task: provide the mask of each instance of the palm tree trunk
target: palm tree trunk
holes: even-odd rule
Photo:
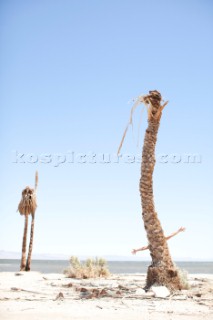
[[[31,265],[31,258],[32,254],[33,242],[34,232],[34,228],[35,214],[34,213],[30,214],[32,215],[31,224],[31,228],[30,239],[29,248],[27,260],[26,269],[24,270],[29,271],[30,271]]]
[[[27,240],[28,224],[28,215],[26,212],[25,216],[25,220],[24,231],[22,245],[22,256],[21,260],[20,271],[25,271],[26,263],[26,252]]]
[[[155,91],[149,91],[150,94],[146,96],[149,104],[148,117],[148,127],[145,134],[144,143],[142,154],[141,174],[140,185],[139,184],[142,206],[142,214],[144,225],[147,235],[152,263],[148,268],[146,286],[147,289],[154,284],[165,285],[173,289],[181,289],[181,281],[178,273],[172,261],[162,227],[155,210],[153,192],[153,179],[152,179],[155,163],[155,149],[162,111],[163,107],[161,105],[161,96],[159,92]]]

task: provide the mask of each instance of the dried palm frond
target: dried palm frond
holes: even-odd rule
[[[149,94],[147,95],[140,95],[136,100],[134,104],[131,109],[130,113],[130,117],[128,123],[126,127],[119,146],[118,150],[117,155],[119,155],[129,127],[131,124],[133,127],[133,114],[136,109],[139,105],[143,103],[147,109],[148,114],[148,118],[152,117],[153,116],[157,113],[157,116],[160,116],[163,109],[166,105],[168,102],[168,101],[163,104],[160,109],[159,111],[157,107],[158,105],[159,107],[159,102],[163,101],[162,100],[161,94],[158,91],[154,90],[153,91],[149,91]],[[139,125],[139,129],[142,119],[142,114],[141,112],[141,117]]]
[[[38,171],[36,171],[35,178],[35,193],[37,191],[38,181]]]
[[[141,110],[139,124],[138,125],[138,129],[137,144],[137,148],[139,146],[140,136],[140,129],[142,122],[142,117],[144,109],[143,107]]]
[[[19,211],[21,215],[25,215],[34,214],[36,210],[37,206],[36,192],[38,184],[38,173],[36,170],[35,179],[35,189],[31,188],[28,185],[22,192],[22,197],[20,203],[19,203],[17,211]]]
[[[35,211],[37,207],[36,196],[34,189],[31,188],[27,186],[22,192],[22,197],[20,202],[18,206],[18,211],[19,211],[21,215],[28,215],[35,212]]]

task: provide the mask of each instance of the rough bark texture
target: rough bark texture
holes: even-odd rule
[[[22,245],[22,255],[21,260],[20,271],[25,271],[26,265],[26,253],[27,243],[27,239],[28,223],[28,214],[26,214],[25,217],[24,231]]]
[[[28,254],[26,267],[26,271],[30,271],[31,265],[31,261],[32,251],[33,245],[34,229],[34,224],[35,216],[33,212],[32,214],[31,227],[30,240]]]
[[[34,221],[35,213],[37,206],[36,193],[38,182],[38,173],[36,170],[35,181],[35,189],[33,189],[27,186],[22,192],[22,197],[20,202],[18,206],[18,210],[20,214],[25,216],[25,223],[23,240],[22,247],[22,252],[21,265],[20,270],[23,271],[30,271],[31,260],[33,244],[34,228]],[[26,261],[26,245],[27,239],[28,219],[28,215],[31,214],[32,218],[31,224],[31,228],[30,241],[27,262]]]
[[[148,267],[146,288],[147,289],[154,284],[164,285],[172,289],[181,289],[182,287],[181,280],[177,271],[172,261],[165,236],[156,212],[155,210],[153,192],[153,177],[152,179],[155,163],[155,149],[160,121],[163,108],[161,105],[161,96],[159,92],[155,91],[150,91],[149,94],[145,98],[146,103],[149,104],[148,115],[148,127],[145,134],[144,144],[142,154],[141,176],[140,183],[140,192],[142,204],[142,214],[149,245],[150,254],[152,258],[152,264]]]

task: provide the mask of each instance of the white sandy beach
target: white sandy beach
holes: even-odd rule
[[[2,272],[0,275],[0,320],[8,319],[21,320],[50,319],[78,319],[93,320],[97,319],[110,320],[118,319],[129,320],[157,320],[162,319],[166,320],[213,319],[213,275],[191,275],[188,277],[191,288],[171,295],[165,298],[160,298],[154,297],[152,291],[145,293],[142,289],[145,283],[145,275],[113,275],[107,279],[95,279],[79,280],[67,278],[62,274],[43,274],[36,272],[31,272],[27,273],[21,272],[16,273],[12,272]]]

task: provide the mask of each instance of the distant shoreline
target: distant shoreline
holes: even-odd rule
[[[137,274],[146,273],[147,269],[150,264],[150,261],[109,261],[108,259],[107,264],[111,273],[118,274],[122,273],[123,274]],[[69,266],[69,260],[45,260],[33,259],[32,262],[31,270],[46,273],[63,273],[63,270]],[[213,274],[213,261],[175,261],[175,263],[180,269],[184,270],[190,274]],[[0,259],[0,272],[15,272],[19,271],[20,259]]]

